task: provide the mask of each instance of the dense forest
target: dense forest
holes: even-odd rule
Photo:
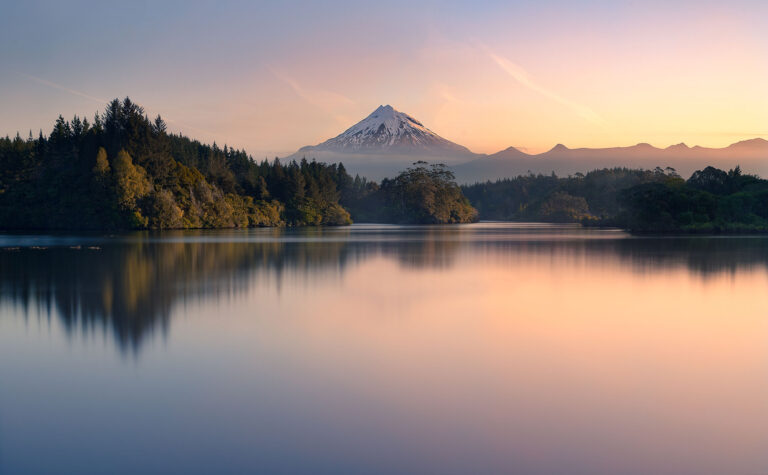
[[[562,178],[553,175],[531,175],[471,185],[463,187],[464,194],[478,210],[480,219],[557,222],[580,222],[586,225],[622,227],[636,232],[768,232],[768,182],[756,176],[743,174],[738,167],[727,172],[709,166],[705,170],[696,171],[688,180],[682,179],[674,169],[637,170],[622,168],[604,169]]]
[[[146,229],[324,225],[343,225],[352,223],[352,217],[345,207],[366,200],[398,212],[378,213],[360,209],[365,214],[394,222],[467,222],[475,216],[448,172],[439,167],[425,174],[411,171],[381,185],[348,174],[342,164],[328,164],[309,161],[282,163],[278,160],[257,162],[243,150],[204,144],[181,135],[169,133],[161,116],[151,121],[140,106],[127,99],[111,101],[102,114],[97,113],[92,122],[75,116],[70,122],[59,116],[50,135],[25,138],[0,138],[0,229]],[[414,187],[431,185],[418,196],[433,199],[427,204],[415,198]]]
[[[727,172],[708,166],[705,170],[696,171],[686,182],[678,178],[656,183],[647,183],[624,190],[618,198],[623,210],[615,217],[616,224],[635,232],[676,232],[705,233],[719,232],[732,233],[768,232],[768,181],[753,175],[743,174],[738,166]]]
[[[622,168],[598,170],[561,179],[555,175],[525,175],[514,178],[476,184],[463,187],[464,193],[478,210],[481,219],[556,222],[578,222],[585,218],[607,218],[619,214],[618,196],[621,190],[645,183],[660,182],[679,177],[673,169],[638,170]]]

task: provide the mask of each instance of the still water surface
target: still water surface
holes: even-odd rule
[[[356,226],[332,229],[211,231],[107,236],[0,236],[0,473],[321,473],[579,473],[768,474],[768,239],[759,237],[633,238],[621,232],[562,226],[482,223],[439,227]]]

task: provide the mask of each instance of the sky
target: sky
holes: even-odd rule
[[[418,118],[431,130],[478,153],[491,153],[513,146],[536,154],[562,142],[570,147],[605,147],[647,142],[657,146],[684,143],[718,147],[749,138],[768,137],[768,2],[731,0],[727,2],[691,1],[398,1],[135,1],[8,2],[0,9],[0,135],[49,133],[57,115],[93,117],[112,98],[129,96],[151,115],[162,114],[171,129],[206,142],[243,148],[257,158],[288,155],[304,145],[316,144],[339,134],[384,103]]]

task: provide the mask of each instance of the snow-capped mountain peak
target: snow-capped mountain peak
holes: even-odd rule
[[[406,113],[398,111],[389,105],[381,105],[368,116],[339,135],[316,146],[303,147],[302,151],[314,150],[353,153],[411,153],[415,152],[431,154],[451,153],[472,154],[469,150],[462,146],[446,140],[425,127],[422,123]]]
[[[423,124],[407,114],[397,111],[390,105],[382,105],[367,117],[344,132],[339,137],[351,138],[360,136],[367,137],[378,135],[386,136],[388,145],[394,144],[399,137],[411,132],[411,129],[416,129],[426,136],[437,136],[432,132],[423,126]]]

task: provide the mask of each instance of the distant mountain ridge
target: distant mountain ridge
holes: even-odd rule
[[[682,176],[688,176],[694,171],[710,165],[727,169],[740,165],[745,172],[768,176],[768,141],[761,138],[740,141],[723,148],[691,147],[682,142],[662,149],[645,143],[622,147],[594,148],[571,148],[559,143],[547,152],[530,154],[513,147],[489,155],[474,153],[466,147],[441,137],[415,118],[388,105],[381,105],[365,118],[337,136],[316,145],[303,147],[287,159],[315,158],[319,161],[344,163],[350,171],[376,180],[393,175],[418,160],[444,163],[452,167],[459,182],[468,183],[515,176],[530,173],[555,173],[562,176],[599,168],[625,167],[630,168],[674,167]]]
[[[743,156],[749,156],[751,153],[761,155],[768,151],[768,140],[761,138],[755,138],[737,142],[723,148],[714,148],[702,147],[697,145],[690,147],[684,143],[680,143],[663,148],[659,148],[647,143],[639,143],[633,146],[598,148],[569,148],[562,144],[558,144],[548,151],[537,154],[529,154],[513,147],[485,156],[489,159],[497,158],[528,157],[546,158],[566,155],[573,156],[588,156],[592,157],[599,156],[635,155],[648,156],[700,156],[704,154],[732,155],[738,153]]]
[[[599,168],[625,167],[638,168],[673,167],[682,175],[687,177],[694,171],[710,165],[720,168],[728,169],[739,166],[747,172],[768,175],[768,140],[757,138],[734,143],[724,148],[690,147],[682,143],[659,149],[647,143],[640,143],[632,146],[603,148],[577,148],[571,149],[562,144],[558,144],[548,151],[538,154],[528,154],[512,147],[467,163],[456,165],[454,169],[460,181],[465,182],[484,181],[530,173],[555,173],[562,176]]]

